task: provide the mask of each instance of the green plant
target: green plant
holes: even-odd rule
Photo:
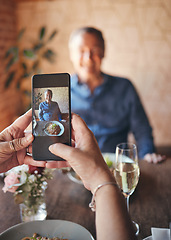
[[[35,74],[40,73],[41,73],[41,63],[44,59],[50,63],[54,63],[56,55],[54,51],[50,48],[48,47],[48,43],[56,36],[57,32],[57,30],[53,30],[51,34],[47,36],[47,31],[46,27],[41,27],[38,34],[38,39],[36,40],[31,40],[31,47],[27,48],[28,47],[21,47],[25,44],[22,43],[23,36],[26,30],[27,29],[21,29],[18,35],[16,44],[15,46],[11,46],[6,52],[4,58],[6,62],[6,66],[5,69],[7,73],[7,78],[6,78],[4,87],[5,89],[9,88],[12,82],[15,81],[15,85],[18,90],[22,91],[22,93],[28,95],[26,96],[30,96],[30,90],[22,90],[21,88],[21,84],[26,78],[30,77]]]
[[[41,103],[42,99],[42,93],[38,93],[35,97],[35,109],[39,109],[39,104]]]

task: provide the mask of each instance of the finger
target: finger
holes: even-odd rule
[[[52,153],[66,160],[70,163],[70,162],[73,158],[74,161],[77,157],[79,157],[80,152],[79,150],[61,143],[57,143],[50,146],[49,149]],[[89,134],[90,132],[90,131],[85,123],[78,115],[74,114],[72,114],[72,128],[73,128],[76,141],[77,146],[80,145],[84,145],[84,141],[82,141],[84,135]],[[88,136],[87,140],[90,139]],[[87,144],[87,141],[86,142]]]
[[[152,161],[155,165],[157,162],[157,155],[154,153],[152,153],[151,156]]]
[[[24,159],[24,164],[35,166],[40,167],[45,167],[46,165],[46,161],[36,161],[32,159],[34,158],[30,157],[32,156],[26,155]]]
[[[164,157],[159,154],[153,153],[152,156],[152,160],[154,164],[155,162],[155,164],[160,162],[164,160],[163,158]]]
[[[24,135],[26,136],[30,134],[31,133],[33,132],[30,130],[26,130],[28,131],[24,131]]]
[[[75,142],[72,138],[71,140],[71,143],[72,147],[75,147]]]
[[[50,152],[51,152],[56,155],[68,161],[69,163],[78,158],[79,160],[79,155],[81,154],[77,152],[80,150],[74,148],[61,143],[56,143],[52,145],[49,148]]]
[[[32,154],[32,145],[29,145],[26,149],[26,153]]]
[[[152,163],[152,159],[150,158],[146,159],[143,159],[149,163]]]
[[[81,131],[82,133],[82,130],[86,128],[87,130],[88,128],[86,124],[82,118],[78,115],[73,113],[72,116],[72,127],[75,133],[75,131],[79,131],[77,132]]]
[[[7,152],[10,153],[21,150],[24,148],[25,148],[30,144],[31,144],[34,138],[32,134],[27,135],[26,137],[15,139],[9,142],[5,142],[7,143],[6,148],[3,149]]]
[[[148,162],[148,163],[152,163],[152,159],[151,154],[147,154],[144,156],[144,160]]]
[[[167,159],[166,155],[162,155],[162,160],[166,160]]]
[[[165,160],[166,160],[166,156],[164,154],[163,156],[159,154],[157,156],[157,162],[159,163]]]
[[[17,119],[15,121],[12,125],[12,126],[17,127],[24,131],[30,123],[32,119],[32,111],[31,109],[29,110],[23,115]]]
[[[55,161],[51,162],[47,162],[46,165],[47,168],[63,168],[70,167],[69,163],[65,161]]]

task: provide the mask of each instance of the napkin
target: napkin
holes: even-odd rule
[[[170,240],[170,229],[164,228],[151,228],[152,238],[154,240]]]

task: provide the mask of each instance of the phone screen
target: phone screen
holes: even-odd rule
[[[34,136],[34,140],[32,144],[32,155],[34,160],[64,160],[59,157],[51,153],[48,148],[51,144],[58,143],[63,143],[71,146],[71,118],[70,95],[70,75],[67,73],[61,73],[59,74],[44,74],[34,75],[32,78],[32,132]]]

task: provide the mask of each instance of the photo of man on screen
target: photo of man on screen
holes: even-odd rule
[[[53,101],[52,100],[53,93],[52,90],[48,89],[47,89],[44,94],[45,101],[40,103],[39,108],[39,117],[40,121],[54,121],[52,120],[60,121],[62,119],[61,114],[61,112],[59,106],[57,102]]]

